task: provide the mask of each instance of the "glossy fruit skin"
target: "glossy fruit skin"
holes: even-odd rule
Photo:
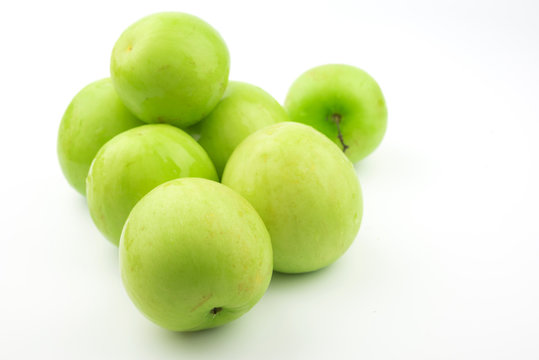
[[[93,162],[88,174],[86,187],[89,210],[94,222],[103,235],[114,244],[118,244],[123,226],[133,206],[147,193],[157,186],[167,181],[182,177],[200,177],[213,180],[217,180],[215,169],[208,156],[199,144],[187,134],[179,129],[167,124],[152,124],[135,128],[122,133],[113,138],[100,149]]]
[[[343,254],[353,241],[358,232],[362,215],[362,197],[359,183],[352,164],[335,144],[313,128],[299,123],[287,122],[266,127],[249,136],[236,148],[225,168],[222,183],[236,191],[250,202],[264,221],[271,237],[274,257],[274,270],[287,273],[299,273],[313,271],[324,267],[332,263]]]
[[[176,331],[194,331],[218,326],[229,322],[241,316],[254,306],[263,295],[269,285],[272,274],[272,251],[270,238],[262,220],[250,204],[238,194],[218,183],[203,179],[183,178],[168,182],[157,187],[136,204],[126,223],[120,243],[120,266],[123,283],[132,301],[145,316],[162,327]]]
[[[383,138],[387,127],[387,110],[385,100],[380,88],[374,79],[364,71],[356,67],[338,64],[330,64],[313,68],[304,73],[292,84],[285,101],[285,107],[292,121],[303,123],[312,126],[327,136],[342,149],[346,146],[345,153],[350,160],[355,163],[370,154],[379,145]],[[343,142],[339,138],[339,129],[342,136]]]
[[[173,12],[152,14],[140,20],[126,29],[117,41],[112,51],[110,71],[114,85],[122,101],[137,117],[148,123],[168,123],[182,128],[192,125],[207,115],[218,102],[227,86],[230,63],[229,53],[225,43],[216,30],[199,18],[188,14]]]
[[[198,124],[199,142],[207,152],[214,164],[219,175],[221,176],[228,159],[237,145],[253,132],[269,125],[288,120],[287,114],[283,107],[270,95],[260,88],[250,84],[235,81],[230,82],[222,99],[209,115]]]
[[[106,142],[119,133],[144,124],[128,111],[119,98],[109,78],[105,78],[94,82],[85,87],[74,97],[63,115],[59,128],[57,142],[57,153],[61,168],[66,179],[72,187],[84,196],[86,192],[85,181],[91,163],[97,152]]]

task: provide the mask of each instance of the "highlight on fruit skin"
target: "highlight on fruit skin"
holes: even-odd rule
[[[290,87],[285,102],[285,107],[292,121],[303,123],[312,126],[324,134],[337,144],[350,160],[355,163],[361,160],[374,151],[382,141],[387,128],[387,112],[386,101],[378,84],[368,73],[356,67],[342,64],[329,64],[319,66],[311,69],[302,74]]]
[[[179,128],[165,124],[148,124],[128,130],[116,136],[108,142],[100,149],[91,165],[86,182],[87,196],[87,201],[91,216],[96,226],[106,238],[114,244],[118,244],[123,226],[132,208],[143,196],[157,186],[167,181],[182,177],[199,177],[214,180],[218,180],[214,166],[203,148],[190,136]]]
[[[139,118],[148,123],[167,123],[183,128],[189,127],[199,121],[209,113],[218,102],[226,89],[230,67],[230,58],[227,46],[218,32],[206,22],[195,16],[178,12],[163,12],[144,17],[127,28],[118,39],[113,48],[110,67],[111,77],[118,94],[128,109]]]
[[[240,317],[252,308],[264,294],[270,282],[272,274],[272,249],[269,234],[261,218],[247,200],[225,186],[210,180],[195,178],[183,178],[167,182],[157,187],[141,199],[132,210],[124,227],[119,247],[121,276],[126,291],[137,308],[149,319],[160,326],[173,331],[195,331],[223,325]]]
[[[293,122],[284,122],[263,128],[246,138],[235,150],[226,165],[221,182],[247,199],[257,211],[263,220],[270,234],[273,247],[275,271],[287,273],[299,273],[315,271],[331,264],[344,254],[355,238],[359,230],[362,214],[362,196],[359,182],[352,164],[339,148],[325,136],[310,126]]]
[[[144,124],[131,113],[123,104],[117,94],[109,78],[104,78],[88,85],[78,92],[68,106],[60,122],[57,140],[57,154],[62,171],[69,184],[84,197],[86,191],[85,181],[92,161],[98,151],[105,143],[116,135],[124,131]]]

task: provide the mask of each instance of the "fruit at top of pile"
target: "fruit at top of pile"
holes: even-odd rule
[[[298,122],[310,125],[326,135],[341,148],[352,162],[357,162],[372,152],[381,142],[386,130],[387,118],[387,110],[385,100],[380,88],[374,79],[361,69],[347,65],[331,64],[313,68],[304,73],[294,82],[289,90],[285,103],[285,107],[292,121]]]
[[[250,202],[262,218],[271,236],[274,258],[274,269],[279,272],[294,273],[313,271],[329,265],[342,255],[354,240],[358,231],[362,215],[362,197],[359,183],[352,164],[338,147],[325,136],[309,126],[292,122],[285,122],[264,128],[247,137],[234,151],[225,168],[222,183],[236,191]]]
[[[57,141],[57,152],[62,171],[69,184],[81,194],[85,196],[85,180],[92,161],[99,149],[109,140],[116,135],[131,128],[144,124],[128,111],[119,98],[109,78],[105,78],[94,82],[83,88],[72,100],[65,112],[60,123]]]
[[[269,285],[272,273],[272,251],[270,238],[262,220],[250,204],[238,194],[219,183],[203,179],[185,178],[168,182],[157,187],[139,201],[129,216],[120,243],[120,266],[123,283],[133,302],[144,315],[160,326],[174,331],[194,331],[219,326],[240,317],[257,303]]]
[[[117,91],[126,106],[140,119],[149,123],[167,123],[182,127],[190,126],[200,120],[209,113],[218,102],[227,86],[230,62],[227,46],[217,31],[204,21],[192,15],[174,12],[165,12],[148,16],[134,23],[123,32],[113,48],[110,67],[112,80]]]
[[[199,134],[199,142],[211,158],[220,177],[228,159],[238,144],[250,134],[266,126],[288,120],[288,116],[282,106],[270,95],[260,88],[250,84],[235,81],[230,82],[221,100],[208,116],[195,126]]]
[[[178,128],[165,124],[150,124],[131,129],[116,136],[108,142],[100,149],[91,166],[87,179],[87,200],[91,216],[99,230],[114,244],[118,244],[123,226],[133,206],[147,193],[158,185],[170,180],[182,177],[201,177],[217,181],[217,175],[214,167],[204,149],[190,136]]]

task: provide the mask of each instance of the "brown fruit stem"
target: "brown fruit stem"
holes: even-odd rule
[[[349,146],[345,144],[341,130],[340,126],[341,120],[342,118],[340,114],[335,113],[331,115],[331,120],[337,125],[338,137],[340,141],[344,152],[349,148]]]

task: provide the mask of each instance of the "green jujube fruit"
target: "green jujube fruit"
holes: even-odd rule
[[[167,181],[182,177],[199,177],[214,180],[218,179],[215,169],[204,149],[191,137],[183,131],[170,125],[164,124],[152,124],[135,128],[122,133],[113,138],[100,149],[91,166],[87,179],[87,200],[91,216],[99,230],[114,244],[118,244],[123,226],[132,208],[144,195],[157,186]]]
[[[342,255],[352,243],[358,232],[362,215],[362,197],[359,183],[352,164],[338,147],[325,136],[309,126],[292,122],[285,122],[264,128],[247,137],[234,151],[225,168],[222,183],[239,193],[251,203],[263,220],[270,234],[273,248],[275,271],[287,273],[299,273],[313,271],[324,267],[332,263]]]
[[[199,136],[199,142],[211,158],[220,177],[228,159],[237,145],[250,134],[266,126],[288,120],[288,116],[282,106],[270,95],[259,87],[246,83],[234,81],[230,82],[222,99],[207,117],[196,125]]]
[[[250,204],[238,194],[219,183],[203,179],[181,178],[162,184],[143,197],[134,207],[127,220],[120,243],[120,269],[124,286],[133,302],[144,315],[158,325],[174,331],[195,331],[219,326],[240,317],[255,305],[267,289],[272,275],[272,251],[270,238],[262,220]]]
[[[85,87],[74,97],[63,115],[59,128],[57,142],[57,153],[62,171],[69,184],[83,196],[86,192],[85,181],[92,161],[100,148],[115,135],[144,123],[136,118],[123,104],[117,94],[109,77],[93,82]]]
[[[148,123],[166,123],[185,128],[197,122],[207,115],[219,101],[227,86],[230,62],[227,46],[217,31],[204,21],[192,15],[175,12],[165,12],[147,16],[131,25],[121,34],[112,51],[110,68],[112,81],[122,101],[137,117]]]
[[[376,149],[383,139],[387,125],[387,112],[386,101],[378,84],[368,73],[356,67],[342,64],[329,64],[316,67],[305,72],[294,82],[290,88],[285,101],[285,107],[292,121],[303,123],[311,126],[324,134],[340,147],[349,159],[354,163],[364,158]]]

